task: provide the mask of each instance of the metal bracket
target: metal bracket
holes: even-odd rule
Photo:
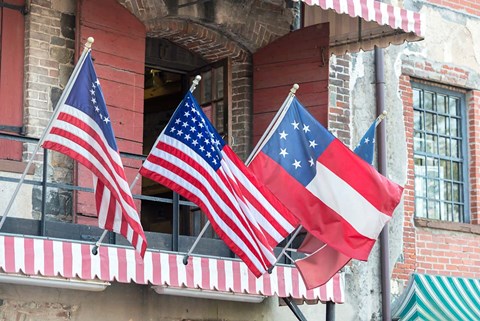
[[[14,126],[4,125],[0,125],[0,131],[10,132],[15,133],[20,135],[24,135],[25,133],[25,131],[24,126]]]
[[[0,2],[0,8],[5,8],[19,11],[21,13],[24,15],[28,14],[29,13],[27,8],[26,5],[22,6],[20,5],[16,5],[3,2]]]

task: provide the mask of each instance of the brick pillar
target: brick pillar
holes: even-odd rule
[[[393,271],[392,278],[407,281],[410,273],[414,272],[416,268],[416,236],[414,222],[414,211],[415,207],[414,198],[414,169],[413,146],[413,133],[414,123],[413,100],[413,93],[410,81],[410,77],[402,74],[399,79],[399,90],[404,108],[404,117],[406,134],[407,156],[408,163],[407,168],[407,180],[405,185],[403,194],[404,202],[403,245],[403,255],[401,260],[396,263]]]
[[[471,223],[476,225],[480,224],[480,215],[479,213],[480,207],[480,148],[477,143],[480,141],[480,91],[472,91],[467,98],[468,122],[469,155],[470,157],[469,169],[470,177],[470,201]]]
[[[71,0],[66,1],[46,0],[40,1],[32,0],[30,11],[26,18],[25,55],[25,123],[27,136],[39,137],[43,132],[48,122],[73,69],[75,17],[75,1]],[[71,192],[49,188],[47,199],[47,214],[57,219],[71,221]],[[50,165],[49,180],[56,182],[72,183],[72,175],[73,161],[67,157],[50,151]],[[35,219],[40,216],[41,196],[41,188],[33,187],[33,215]],[[34,144],[26,144],[24,151],[24,159],[30,159]],[[42,169],[39,165],[34,174],[41,179]],[[36,158],[38,162],[42,162],[43,149]]]
[[[329,108],[328,115],[328,127],[331,132],[345,144],[348,146],[351,144],[350,117],[351,113],[350,102],[350,88],[349,88],[351,56],[348,54],[335,57],[335,59],[331,59],[329,77],[329,100],[328,104]]]

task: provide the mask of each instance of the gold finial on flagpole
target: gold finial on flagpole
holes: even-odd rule
[[[292,95],[295,95],[296,91],[299,89],[299,85],[298,84],[294,84],[291,89],[290,92]]]
[[[88,37],[87,40],[86,44],[85,42],[85,46],[87,49],[91,49],[91,47],[94,42],[94,38],[92,37]]]
[[[386,118],[387,114],[388,114],[387,111],[383,110],[385,111],[381,112],[383,113],[379,115],[376,120],[376,125],[374,126],[378,126],[381,122],[382,121]]]
[[[202,78],[200,75],[197,75],[192,82],[192,84],[189,90],[193,93],[194,89],[195,90],[199,83]]]

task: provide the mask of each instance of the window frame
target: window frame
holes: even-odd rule
[[[434,104],[437,105],[436,97],[439,95],[455,98],[459,100],[459,113],[455,116],[460,118],[461,131],[460,129],[461,146],[460,150],[462,154],[461,160],[462,168],[460,172],[462,176],[460,181],[462,182],[463,188],[461,189],[463,196],[461,203],[463,207],[463,211],[459,214],[458,221],[453,216],[453,212],[444,214],[440,211],[440,218],[436,219],[428,215],[428,208],[425,216],[417,216],[417,188],[414,183],[415,210],[414,213],[416,218],[428,219],[454,223],[468,223],[471,221],[470,208],[470,197],[469,166],[468,131],[468,116],[466,110],[466,94],[463,90],[450,87],[446,88],[440,85],[421,83],[423,82],[412,81],[412,110],[414,115],[418,109],[424,113],[428,112],[424,107],[420,108],[416,106],[413,97],[413,92],[416,90],[434,92],[435,98]],[[413,142],[412,151],[415,163],[415,156],[419,155],[427,157],[431,155],[440,160],[445,159],[450,161],[454,160],[455,157],[443,155],[438,153],[432,153],[425,151],[417,151]],[[415,126],[415,116],[413,115],[413,141],[415,141],[415,134],[418,130]],[[429,111],[437,115],[444,115],[435,108],[435,110]],[[434,132],[437,137],[441,136],[436,128]],[[417,178],[414,163],[414,182]],[[428,194],[423,198],[428,202]],[[453,136],[449,133],[446,137],[452,138]],[[438,178],[440,183],[446,179]],[[453,205],[453,199],[447,202]],[[421,132],[428,132],[424,127]],[[428,182],[427,174],[424,175],[427,182]]]

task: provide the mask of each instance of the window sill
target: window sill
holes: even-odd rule
[[[466,223],[461,223],[451,222],[436,220],[421,218],[414,218],[414,223],[416,227],[421,227],[437,229],[452,231],[476,234],[480,235],[480,225],[474,225]]]

